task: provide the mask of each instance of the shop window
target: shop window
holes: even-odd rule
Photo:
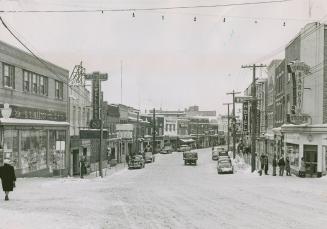
[[[290,164],[293,166],[298,167],[299,165],[299,145],[297,144],[292,144],[288,143],[286,144],[287,152],[287,156],[288,156],[290,160]]]
[[[53,169],[64,169],[65,167],[65,145],[66,133],[63,129],[62,131],[56,130],[50,130],[49,133],[49,166]]]
[[[62,100],[63,98],[63,82],[57,81],[55,81],[55,98]]]
[[[4,130],[3,135],[3,158],[8,158],[11,160],[11,164],[15,167],[13,168],[18,168],[18,131],[16,130]]]
[[[15,68],[14,66],[3,63],[3,83],[5,87],[15,88]]]
[[[20,162],[20,166],[23,173],[31,172],[47,168],[47,131],[43,130],[21,130],[21,141]]]

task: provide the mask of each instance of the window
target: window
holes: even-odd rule
[[[24,70],[23,73],[23,91],[29,92],[30,88],[30,72]]]
[[[48,95],[48,78],[44,76],[39,76],[40,78],[40,84],[39,89],[41,90],[39,90],[41,95]]]
[[[15,88],[15,67],[7,64],[3,63],[3,80],[4,86],[8,87]]]
[[[32,92],[36,94],[38,93],[38,78],[37,74],[33,73],[32,74]]]
[[[55,98],[59,99],[63,99],[63,82],[55,81]]]

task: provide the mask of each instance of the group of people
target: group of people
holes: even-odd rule
[[[16,177],[14,168],[10,163],[10,159],[6,158],[4,160],[4,165],[0,167],[0,176],[2,184],[3,191],[5,192],[5,201],[8,201],[9,199],[9,192],[12,191],[15,186]]]
[[[284,160],[284,156],[282,154],[281,156],[278,160],[277,157],[277,155],[275,154],[272,161],[273,173],[272,175],[275,176],[277,175],[277,166],[279,169],[279,176],[283,176],[284,174],[285,169],[286,171],[286,176],[291,176],[291,174],[290,161],[288,155]],[[268,176],[268,167],[269,169],[268,156],[266,155],[261,155],[260,158],[261,170],[259,170],[259,174],[262,175],[263,170],[266,176],[267,174]],[[305,177],[305,162],[303,157],[302,156],[301,161],[299,173],[299,177]]]
[[[288,158],[287,156],[285,160],[283,155],[278,159],[277,160],[277,155],[275,154],[272,161],[273,171],[273,176],[276,176],[277,174],[277,165],[279,168],[279,176],[283,176],[284,175],[284,171],[286,170],[286,174],[287,176],[291,176],[290,163],[289,156]],[[260,158],[261,169],[259,172],[260,175],[262,175],[263,170],[266,176],[267,174],[268,176],[269,163],[268,156],[266,155],[261,155]]]

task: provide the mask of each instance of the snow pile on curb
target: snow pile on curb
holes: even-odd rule
[[[234,170],[238,171],[243,170],[248,170],[250,168],[248,164],[246,164],[243,158],[238,155],[237,156],[236,154],[235,159],[232,159],[232,163],[234,167]]]

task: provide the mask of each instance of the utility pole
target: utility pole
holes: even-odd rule
[[[232,125],[233,131],[232,135],[233,139],[233,157],[235,160],[236,152],[236,125],[235,108],[235,94],[239,94],[242,92],[235,92],[233,89],[233,91],[229,93],[225,93],[228,95],[232,94],[233,96],[233,104]]]
[[[153,139],[152,146],[153,150],[152,150],[153,152],[151,153],[156,154],[156,119],[155,108],[153,108],[153,133],[152,131]]]
[[[139,112],[137,112],[137,118],[136,133],[136,154],[140,153],[139,152]]]
[[[256,163],[255,156],[256,158],[256,137],[257,129],[256,131],[257,112],[257,108],[256,89],[256,68],[258,68],[267,67],[267,66],[262,64],[258,65],[252,64],[254,65],[243,65],[240,67],[245,68],[252,68],[253,73],[252,86],[251,95],[252,93],[252,106],[251,113],[252,119],[251,117],[252,123],[251,142],[251,171],[253,172],[255,171]]]
[[[227,105],[228,109],[228,119],[227,134],[227,151],[229,151],[230,143],[230,135],[229,131],[230,121],[229,122],[230,118],[230,111],[229,106],[233,103],[223,103],[223,105]]]

